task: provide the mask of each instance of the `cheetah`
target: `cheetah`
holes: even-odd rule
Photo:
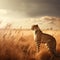
[[[38,51],[39,53],[40,44],[42,43],[46,45],[51,53],[52,53],[53,56],[58,57],[59,56],[60,58],[60,55],[57,54],[56,49],[56,39],[52,36],[48,34],[42,32],[38,25],[34,25],[30,28],[35,31],[35,37],[36,35],[35,40],[36,42],[38,47]]]

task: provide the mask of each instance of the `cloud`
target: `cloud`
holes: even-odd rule
[[[31,18],[29,22],[31,21],[31,24],[38,24],[39,25],[41,29],[51,29],[51,28],[55,30],[60,30],[60,18],[59,17],[47,16],[43,16],[43,17]]]
[[[44,16],[48,15],[51,16],[60,16],[60,0],[0,0],[0,8],[3,9],[10,9],[8,10],[18,11],[19,13],[20,15],[20,13],[23,14],[25,15],[23,16],[31,17]]]
[[[24,19],[26,18],[26,14],[23,13],[25,12],[21,13],[17,11],[6,9],[0,9],[0,19],[1,23],[0,24],[0,28],[2,28],[3,26],[3,28],[8,24],[12,24],[13,27],[17,27],[22,25],[23,27],[25,20]]]
[[[8,13],[7,10],[3,9],[0,9],[0,14],[2,15],[3,14],[7,14]]]
[[[47,21],[51,20],[53,21],[56,20],[60,20],[60,18],[51,16],[44,16],[39,19],[44,20],[49,20]]]
[[[47,30],[48,27],[49,29],[52,28],[52,29],[60,29],[60,18],[59,17],[53,17],[53,16],[45,16],[40,18],[41,21],[43,26],[44,25]],[[48,25],[46,26],[46,25]],[[44,25],[45,24],[45,25]]]
[[[22,26],[24,28],[29,28],[34,24],[38,24],[39,25],[41,29],[50,29],[51,28],[56,29],[60,29],[60,18],[51,16],[46,16],[38,17],[30,18],[32,17],[27,18],[27,17],[23,12],[23,14],[18,12],[18,11],[11,10],[5,9],[0,9],[0,20],[1,24],[0,22],[0,28],[4,28],[7,24],[12,24],[12,27],[15,28],[20,28]]]

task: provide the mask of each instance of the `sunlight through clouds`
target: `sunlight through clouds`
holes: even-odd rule
[[[33,18],[29,17],[28,19],[25,15],[24,17],[24,14],[20,13],[17,12],[19,11],[15,11],[6,9],[0,9],[0,28],[4,28],[7,24],[11,24],[12,25],[11,28],[21,28],[19,27],[25,28],[29,28],[34,24],[38,24],[39,25],[41,29],[52,29],[50,28],[55,29],[60,29],[60,18],[51,16],[45,16]]]
[[[0,28],[4,28],[6,25],[7,24],[12,24],[12,27],[17,28],[21,26],[25,27],[26,26],[25,22],[26,18],[24,15],[25,14],[20,13],[20,15],[18,11],[16,11],[5,9],[0,9],[0,21],[2,21],[0,25]]]
[[[3,15],[8,13],[7,10],[3,9],[0,9],[0,15]]]

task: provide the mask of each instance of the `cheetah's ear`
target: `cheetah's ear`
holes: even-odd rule
[[[38,27],[38,24],[34,25],[37,27]]]

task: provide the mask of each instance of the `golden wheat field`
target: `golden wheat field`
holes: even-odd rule
[[[41,45],[39,54],[37,51],[36,42],[35,44],[34,38],[34,34],[32,30],[24,29],[23,30],[19,29],[0,29],[0,60],[50,60],[51,55],[44,45],[42,43]],[[51,30],[45,30],[42,32],[49,34],[50,34],[55,37],[57,42],[57,47],[56,45],[57,48],[56,49],[59,54],[60,52],[60,30],[55,30],[57,31]],[[60,60],[60,58],[55,58],[55,60]]]

